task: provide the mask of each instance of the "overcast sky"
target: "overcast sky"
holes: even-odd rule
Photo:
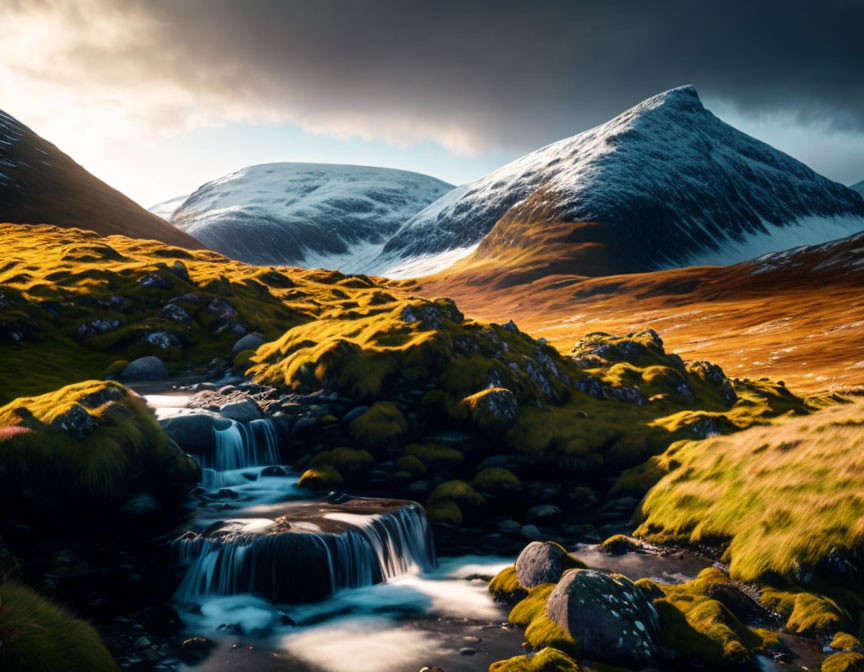
[[[864,179],[864,1],[653,1],[335,0],[0,0],[0,108],[26,123],[95,173],[146,206],[192,190],[203,182],[246,165],[268,161],[319,161],[391,166],[429,173],[453,183],[469,181],[532,149],[596,125],[652,94],[683,84],[695,84],[706,106],[730,123],[796,156],[827,176],[848,184]]]

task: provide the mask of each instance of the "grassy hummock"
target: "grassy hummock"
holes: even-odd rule
[[[864,548],[864,461],[860,449],[864,435],[864,407],[858,403],[831,407],[804,418],[784,418],[769,426],[754,428],[734,435],[672,445],[665,457],[673,468],[648,494],[641,507],[642,522],[635,534],[659,542],[681,541],[692,542],[724,542],[732,576],[741,581],[782,580],[794,584],[808,581],[826,571],[826,563],[841,567],[845,559],[854,559]]]
[[[114,672],[119,669],[95,630],[84,622],[73,617],[63,609],[55,605],[29,588],[14,582],[0,583],[0,669],[9,672],[54,672],[60,670],[71,672]]]
[[[176,498],[197,480],[198,470],[194,462],[173,444],[150,413],[142,399],[118,383],[106,381],[88,381],[64,387],[48,394],[18,399],[0,408],[0,496],[5,510],[32,517],[51,511],[51,520],[62,519],[64,511],[72,515],[81,513],[81,507],[104,516],[136,492]]]

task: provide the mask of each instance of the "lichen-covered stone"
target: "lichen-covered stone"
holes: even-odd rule
[[[646,664],[654,658],[657,652],[658,618],[653,606],[635,584],[625,577],[587,569],[574,569],[565,573],[549,597],[545,614],[580,644],[583,654],[587,657],[620,664]]]
[[[562,546],[553,542],[542,542],[536,541],[527,545],[518,556],[515,565],[516,574],[519,582],[524,588],[531,588],[546,583],[553,583],[558,581],[566,570],[571,568],[584,567],[582,563],[570,556]]]

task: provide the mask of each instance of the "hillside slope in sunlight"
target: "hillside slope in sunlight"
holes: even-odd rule
[[[529,332],[545,337],[564,352],[585,329],[620,333],[651,326],[682,356],[708,358],[735,375],[761,375],[782,378],[797,389],[810,391],[864,385],[864,234],[821,245],[799,248],[726,267],[705,266],[599,278],[562,274],[544,276],[531,282],[507,287],[490,286],[485,275],[454,269],[429,278],[391,283],[392,289],[432,297],[446,294],[455,300],[470,314],[481,319],[496,320],[514,319]]]
[[[201,243],[151,213],[89,173],[66,154],[12,117],[0,110],[0,222],[35,224],[50,224],[68,228],[75,227],[91,230],[103,235],[120,234],[135,238],[153,239],[190,249],[202,248]]]

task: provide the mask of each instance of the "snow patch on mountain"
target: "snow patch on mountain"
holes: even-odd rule
[[[704,109],[694,88],[688,85],[651,97],[605,124],[537,150],[468,185],[456,189],[412,217],[383,248],[386,258],[412,258],[466,248],[481,241],[504,216],[524,222],[543,221],[595,222],[601,226],[584,230],[585,241],[610,245],[623,268],[647,270],[670,265],[683,265],[702,258],[724,263],[742,261],[753,249],[768,250],[802,242],[798,235],[813,239],[806,223],[815,218],[833,218],[838,226],[820,227],[818,232],[845,235],[864,228],[864,202],[856,192],[820,176],[793,158],[733,128]]]
[[[741,260],[753,259],[771,254],[785,254],[776,250],[786,251],[803,246],[813,246],[847,237],[851,231],[856,232],[864,229],[861,218],[850,216],[824,217],[808,216],[784,226],[777,226],[768,222],[764,223],[764,232],[749,233],[741,240],[729,240],[722,249],[696,253],[686,259],[684,265],[690,266],[713,265],[728,265],[730,257]]]
[[[150,212],[159,216],[168,221],[170,221],[172,216],[177,209],[188,199],[189,195],[187,194],[170,199],[152,206],[148,208]]]
[[[273,264],[334,268],[347,272],[374,272],[383,265],[375,264],[386,242],[401,225],[417,212],[451,190],[453,186],[432,177],[402,170],[336,164],[275,163],[251,166],[203,185],[185,200],[171,215],[170,221],[209,247],[234,258],[254,264]]]

